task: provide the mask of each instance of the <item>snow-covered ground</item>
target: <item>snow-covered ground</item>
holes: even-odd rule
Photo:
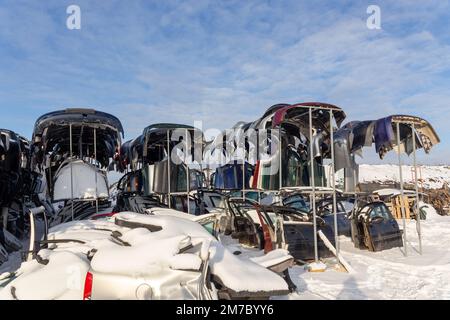
[[[359,182],[378,182],[382,183],[399,181],[399,169],[397,165],[388,164],[380,165],[372,165],[364,164],[359,166]],[[438,189],[442,187],[444,183],[450,184],[450,166],[427,166],[423,165],[418,167],[418,178],[423,180],[423,187],[433,189]],[[405,164],[402,168],[403,178],[406,183],[414,183],[413,167]]]
[[[298,266],[290,270],[293,281],[298,287],[298,293],[290,295],[287,299],[344,299],[370,300],[381,299],[450,299],[450,217],[445,217],[434,214],[429,214],[426,221],[422,221],[423,247],[423,254],[419,255],[419,245],[415,221],[407,222],[408,256],[404,256],[402,248],[397,248],[377,253],[356,249],[349,238],[341,237],[341,250],[342,255],[356,271],[355,275],[330,269],[323,273],[310,273]]]

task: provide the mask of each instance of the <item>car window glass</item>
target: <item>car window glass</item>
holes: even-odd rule
[[[211,201],[214,207],[217,208],[222,208],[226,207],[224,205],[223,197],[219,196],[210,196]]]
[[[371,219],[376,218],[382,218],[385,220],[386,220],[390,219],[390,215],[388,210],[386,206],[382,205],[374,206],[370,213],[370,217]]]

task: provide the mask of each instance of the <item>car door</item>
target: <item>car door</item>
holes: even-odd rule
[[[380,202],[373,205],[369,213],[369,220],[366,222],[370,240],[374,251],[380,251],[403,246],[402,233],[397,222],[391,214],[388,208],[384,203]]]
[[[315,258],[314,237],[314,227],[312,222],[292,222],[288,221],[284,223],[285,237],[289,252],[295,259],[305,261],[313,260]],[[322,241],[318,235],[317,239],[318,243],[318,252],[320,258],[327,258],[333,256],[333,253],[328,249],[323,241]],[[317,225],[318,230],[322,231],[331,243],[335,246],[334,232],[329,225]]]
[[[231,237],[239,240],[239,243],[250,246],[260,247],[260,239],[258,235],[258,231],[257,227],[254,223],[250,216],[246,213],[246,209],[244,204],[229,203],[229,207],[230,213],[229,217],[231,218]],[[225,221],[221,221],[222,226],[228,223]]]
[[[344,235],[343,236],[351,237],[351,228],[350,221],[347,217],[345,210],[341,202],[337,202],[337,215],[336,215],[338,227],[338,236]],[[334,207],[333,202],[324,204],[320,209],[321,212],[319,213],[321,217],[325,222],[331,229],[334,234]]]

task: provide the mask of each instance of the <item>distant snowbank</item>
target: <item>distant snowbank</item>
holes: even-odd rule
[[[382,183],[399,181],[399,169],[397,165],[392,165],[388,164],[384,165],[360,165],[359,181],[363,183],[366,182],[378,182]],[[418,177],[423,179],[423,185],[425,188],[438,189],[442,187],[444,183],[448,183],[450,186],[450,166],[418,166]],[[406,183],[414,183],[414,178],[413,167],[408,165],[402,166],[403,178]]]

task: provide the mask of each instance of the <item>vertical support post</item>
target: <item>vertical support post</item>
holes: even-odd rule
[[[245,202],[246,198],[246,165],[245,167],[246,162],[246,158],[245,141],[245,136],[242,136],[243,140],[242,141],[242,150],[243,154],[242,159],[242,193],[243,199]]]
[[[259,129],[255,129],[256,137],[256,164],[257,166],[260,160],[260,148]],[[256,178],[256,181],[260,180],[259,179],[259,177],[257,176],[253,176],[253,184],[258,191],[258,204],[261,204],[261,196],[260,191],[258,187],[258,184],[254,182]],[[259,171],[261,171],[261,168],[259,164]],[[256,169],[254,172],[256,173]],[[259,176],[259,173],[258,174]]]
[[[168,195],[167,193],[168,199],[168,205],[170,209],[172,208],[171,201],[171,162],[170,143],[170,130],[167,130],[167,165],[168,183]]]
[[[185,140],[186,138],[185,147],[185,152],[186,156],[185,159],[186,169],[187,189],[187,206],[188,214],[190,214],[190,173],[189,164],[187,160],[188,158],[188,150],[191,151],[190,147],[188,144],[189,139],[188,138],[189,132],[187,128],[185,131],[186,135]]]
[[[333,193],[333,206],[334,220],[335,242],[337,256],[339,256],[340,249],[338,229],[337,210],[337,202],[336,189],[335,166],[334,143],[334,136],[333,121],[334,119],[332,110],[329,111],[330,119],[330,134],[331,156],[331,174]]]
[[[316,200],[315,177],[314,163],[313,146],[313,128],[312,113],[312,109],[310,106],[309,111],[309,128],[310,150],[309,149],[310,156],[310,164],[311,168],[310,173],[311,177],[312,197],[311,202],[313,210],[313,215],[314,235],[314,244],[315,260],[316,264],[319,260],[318,248],[317,229],[317,223]]]
[[[419,252],[421,256],[423,252],[422,249],[422,243],[421,222],[420,211],[419,200],[418,179],[417,161],[416,156],[416,141],[415,126],[413,122],[412,126],[413,148],[413,156],[414,178],[415,183],[416,203],[416,216],[417,230],[419,241]]]
[[[71,209],[72,221],[74,221],[74,203],[73,184],[73,138],[72,134],[73,132],[72,128],[72,124],[69,125],[70,143],[70,164],[71,184]]]
[[[99,212],[98,190],[98,178],[97,169],[95,172],[95,194],[96,210],[96,214],[100,213]],[[97,131],[95,127],[94,129],[94,153],[95,165],[97,168]]]
[[[400,200],[402,215],[403,225],[403,229],[404,253],[406,257],[407,255],[407,240],[406,219],[406,215],[404,201],[404,184],[403,180],[402,163],[400,149],[400,123],[398,122],[396,123],[397,135],[397,142],[399,169],[400,186],[401,196],[401,202]]]
[[[282,135],[281,137],[282,132],[281,128],[282,124],[281,122],[279,125],[278,135],[279,135],[278,139],[279,139],[278,147],[279,157],[279,189],[280,191],[283,187],[283,178],[282,159]]]

